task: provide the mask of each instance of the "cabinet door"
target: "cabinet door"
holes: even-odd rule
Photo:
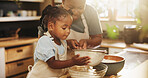
[[[18,75],[14,77],[10,77],[13,78],[26,78],[27,74],[27,73],[19,75]]]
[[[6,57],[5,55],[6,59],[6,62],[9,62],[18,60],[23,59],[28,57],[32,57],[33,55],[33,45],[25,45],[27,46],[18,47],[14,48],[6,49]]]
[[[33,58],[28,59],[24,60],[11,63],[6,64],[6,76],[10,76],[20,73],[24,72],[28,70],[28,66],[31,65],[33,65]]]

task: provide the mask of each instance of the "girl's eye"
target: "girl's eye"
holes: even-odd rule
[[[62,28],[64,30],[67,28]]]

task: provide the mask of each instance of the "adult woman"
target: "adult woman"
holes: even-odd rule
[[[97,46],[101,43],[102,39],[102,31],[100,23],[98,17],[97,11],[89,5],[86,4],[86,0],[62,0],[62,7],[68,11],[72,16],[74,20],[73,24],[72,22],[71,30],[70,34],[67,39],[67,42],[70,47],[71,48],[78,49],[82,49],[91,48]]]

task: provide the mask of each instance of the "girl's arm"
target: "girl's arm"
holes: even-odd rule
[[[87,60],[91,59],[87,56],[85,57],[79,57],[79,55],[75,55],[72,59],[63,61],[57,60],[55,60],[55,56],[51,57],[47,62],[48,66],[54,69],[60,69],[70,67],[74,65],[86,65],[91,62]]]

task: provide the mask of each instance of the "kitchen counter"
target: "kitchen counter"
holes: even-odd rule
[[[38,40],[38,38],[21,38],[17,39],[4,41],[0,41],[0,47],[7,47],[20,45],[34,43],[32,42],[37,42]]]
[[[124,75],[119,78],[148,78],[148,60],[145,61],[141,64],[135,68],[127,74]]]
[[[121,76],[121,78],[148,78],[148,53],[144,53],[130,52],[125,51],[125,52],[117,54],[118,55],[119,55],[125,58],[125,63],[124,67],[118,74],[118,76]],[[136,74],[133,74],[134,73]],[[139,77],[140,76],[142,77]]]

